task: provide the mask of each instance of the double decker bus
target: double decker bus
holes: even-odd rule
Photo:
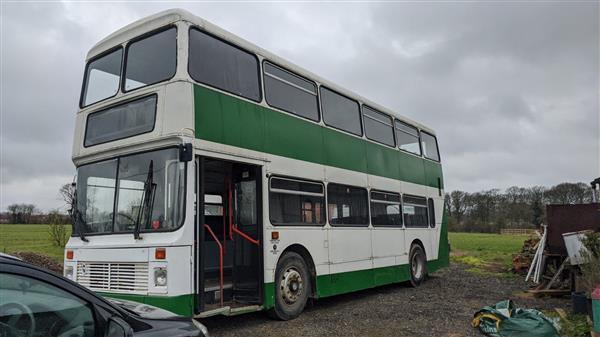
[[[294,65],[184,10],[168,10],[132,23],[97,43],[88,53],[74,135],[73,159],[77,172],[72,235],[65,249],[64,275],[105,296],[147,303],[191,318],[265,310],[283,321],[300,315],[309,298],[320,298],[407,280],[417,287],[429,273],[448,265],[447,221],[444,214],[442,166],[434,131]]]

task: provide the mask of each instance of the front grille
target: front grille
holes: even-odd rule
[[[77,282],[82,285],[94,291],[124,292],[133,293],[146,293],[148,289],[148,263],[117,263],[95,262],[77,262]]]

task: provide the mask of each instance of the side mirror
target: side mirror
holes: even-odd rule
[[[133,331],[131,327],[122,319],[113,315],[108,321],[105,337],[129,337],[133,336]]]

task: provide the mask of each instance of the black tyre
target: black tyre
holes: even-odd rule
[[[281,257],[277,265],[275,273],[275,307],[271,310],[270,315],[276,319],[285,320],[293,319],[299,316],[305,308],[311,289],[311,281],[305,261],[300,255],[294,252],[288,252]]]
[[[409,254],[409,267],[411,279],[410,280],[412,286],[417,287],[424,281],[427,275],[427,262],[425,252],[421,246],[417,244],[412,244]]]

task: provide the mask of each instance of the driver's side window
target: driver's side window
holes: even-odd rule
[[[74,295],[52,285],[36,279],[21,275],[5,273],[0,273],[0,288],[2,292],[0,299],[0,335],[17,336],[82,337],[93,337],[95,333],[94,315],[90,305]]]

